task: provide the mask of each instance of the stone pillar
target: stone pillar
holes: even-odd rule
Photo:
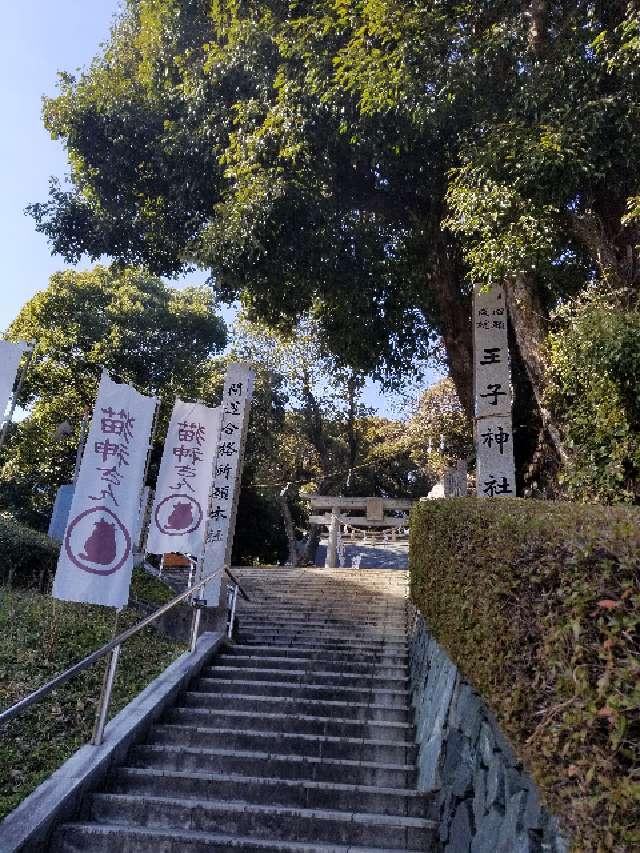
[[[339,506],[333,506],[329,526],[327,553],[325,563],[325,568],[337,568],[337,547],[338,533],[340,521]]]
[[[507,313],[504,292],[502,286],[495,286],[485,292],[476,286],[474,293],[473,317],[474,331],[474,361],[475,437],[477,463],[476,492],[479,497],[493,497],[512,496],[516,494],[513,448],[512,412],[512,393],[508,347],[507,326]]]

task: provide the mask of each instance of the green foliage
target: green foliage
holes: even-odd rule
[[[336,485],[336,492],[341,495],[366,496],[370,495],[408,499],[417,498],[428,493],[437,478],[431,465],[419,464],[414,453],[415,447],[410,438],[410,422],[373,416],[358,419],[357,426],[359,452],[356,465],[350,474],[344,471]]]
[[[276,500],[277,490],[262,490],[249,484],[242,487],[238,509],[237,530],[233,546],[232,563],[236,565],[251,565],[256,560],[266,564],[274,564],[279,561],[284,563],[288,556],[288,548],[281,513]]]
[[[6,707],[29,693],[66,668],[111,639],[114,625],[114,611],[110,608],[63,602],[32,592],[16,592],[5,588],[0,589],[0,705]],[[0,739],[0,819],[15,807],[79,747],[90,739],[105,665],[99,663],[61,688],[7,725]],[[111,709],[113,715],[132,699],[183,651],[182,647],[161,638],[151,629],[146,629],[123,646]],[[118,628],[123,630],[139,621],[139,613],[126,609],[119,614]]]
[[[407,424],[406,437],[412,457],[424,471],[429,471],[437,478],[442,476],[446,467],[457,459],[467,459],[473,455],[474,450],[471,424],[460,402],[451,379],[445,378],[436,383],[421,394],[416,410]],[[444,451],[440,447],[440,436],[444,439]]]
[[[9,518],[0,516],[0,583],[7,583],[24,589],[38,587],[43,590],[48,588],[49,582],[52,578],[58,561],[59,546],[46,536]]]
[[[215,315],[212,291],[207,288],[193,288],[177,291],[140,269],[99,266],[88,272],[68,271],[52,275],[48,287],[34,296],[24,307],[6,332],[9,340],[34,340],[37,345],[20,401],[29,411],[28,417],[13,427],[10,440],[4,452],[0,494],[3,505],[27,520],[45,528],[58,485],[71,481],[82,415],[92,410],[102,368],[108,370],[115,379],[133,384],[139,391],[162,398],[153,464],[158,462],[160,445],[175,396],[193,400],[210,391],[212,365],[209,357],[225,343],[224,323]],[[56,427],[67,419],[74,429],[70,436],[56,440]]]
[[[636,849],[640,841],[637,818],[640,787],[637,770],[640,759],[640,611],[638,511],[628,508],[606,508],[513,499],[488,500],[464,498],[420,503],[414,509],[411,520],[410,561],[412,596],[432,631],[468,679],[485,698],[543,792],[547,804],[568,826],[576,851],[599,853]]]
[[[556,328],[548,337],[549,365],[548,404],[562,425],[573,462],[562,472],[561,480],[568,496],[580,500],[603,502],[640,502],[640,315],[634,303],[615,294],[604,294],[593,288],[581,298],[571,302],[556,313]]]
[[[105,50],[82,75],[62,75],[59,95],[45,102],[44,120],[53,137],[64,139],[70,154],[71,188],[53,185],[49,201],[31,208],[39,227],[65,257],[109,255],[170,274],[193,260],[213,270],[220,293],[229,299],[237,296],[273,326],[284,326],[313,309],[332,349],[357,370],[398,377],[417,353],[428,353],[434,329],[458,346],[460,317],[468,312],[468,282],[502,280],[520,273],[533,274],[547,308],[595,274],[635,282],[638,265],[624,260],[637,251],[640,138],[639,18],[636,3],[502,3],[494,8],[464,0],[418,6],[410,0],[316,1],[303,5],[162,0],[129,0]]]
[[[152,575],[140,568],[135,568],[132,575],[132,579],[130,589],[130,600],[133,599],[156,605],[159,607],[171,601],[176,595],[174,590],[160,579]]]

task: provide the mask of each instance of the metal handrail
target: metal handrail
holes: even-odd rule
[[[224,567],[224,570],[227,575],[233,582],[237,588],[244,600],[248,602],[250,601],[249,597],[245,590],[242,587],[238,581],[227,567]]]
[[[4,724],[44,698],[54,690],[90,667],[108,654],[112,653],[110,665],[105,674],[97,720],[92,743],[101,744],[114,677],[121,645],[144,628],[148,626],[185,599],[217,577],[219,573],[214,572],[191,586],[137,624],[128,629],[57,676],[24,698],[0,713],[0,725]],[[195,649],[201,612],[201,608],[196,608],[193,619],[191,641],[191,652]]]

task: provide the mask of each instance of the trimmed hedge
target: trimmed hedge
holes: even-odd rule
[[[515,499],[460,498],[419,503],[411,517],[410,560],[412,595],[433,633],[465,675],[485,698],[543,793],[548,808],[564,822],[576,851],[628,851],[640,847],[640,512],[634,508],[589,506]]]
[[[55,572],[60,546],[48,537],[8,517],[0,516],[0,583],[6,583],[23,588],[39,588],[43,590],[47,588]]]

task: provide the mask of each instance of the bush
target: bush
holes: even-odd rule
[[[640,312],[629,305],[620,304],[620,294],[603,294],[594,289],[562,308],[556,315],[557,328],[548,338],[549,368],[548,372],[547,403],[562,427],[573,463],[562,472],[561,480],[568,498],[587,501],[640,503]]]
[[[494,500],[464,498],[419,503],[411,518],[410,561],[412,596],[438,640],[487,701],[541,789],[549,809],[563,819],[578,851],[628,851],[640,844],[639,814],[640,788],[640,574],[640,513],[632,508],[609,508],[512,499]]]
[[[60,546],[45,535],[9,518],[0,516],[0,582],[7,583],[24,588],[47,588],[56,568]]]
[[[135,568],[132,575],[132,579],[130,589],[130,600],[136,600],[145,602],[159,607],[171,601],[177,594],[170,586],[160,579],[149,574],[141,568]]]

